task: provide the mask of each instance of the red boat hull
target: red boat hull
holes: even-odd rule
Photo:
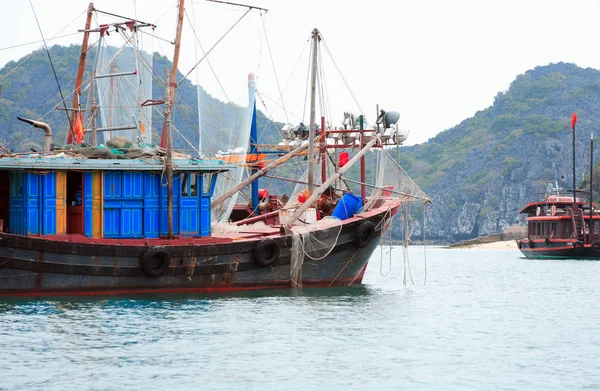
[[[151,240],[123,240],[117,245],[106,240],[84,241],[67,241],[54,238],[28,237],[0,233],[0,295],[10,296],[89,295],[99,295],[172,292],[218,292],[290,287],[295,285],[290,278],[292,236],[272,235],[268,238],[277,244],[280,253],[267,267],[256,260],[256,247],[265,237],[228,241],[216,239],[188,239],[181,244],[157,239]],[[381,208],[343,222],[341,233],[338,227],[319,230],[319,235],[339,235],[332,250],[325,258],[316,260],[305,255],[301,271],[301,284],[305,287],[347,286],[361,283],[368,261],[378,244],[383,230],[391,217],[390,208]],[[168,265],[160,275],[149,276],[141,264],[144,255],[151,249],[162,249],[168,254]],[[357,235],[360,225],[373,225],[372,235],[367,243],[358,240]]]

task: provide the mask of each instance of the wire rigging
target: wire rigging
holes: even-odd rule
[[[276,83],[280,97],[281,102],[284,112],[284,114],[286,118],[286,123],[289,123],[289,120],[287,112],[283,98],[282,92],[276,70],[272,52],[267,34],[265,22],[261,15],[263,29],[265,34],[265,39],[270,57],[274,75]]]
[[[324,38],[322,38],[323,44],[332,61],[344,83],[349,92],[357,106],[361,114],[364,116],[365,114],[364,110],[363,110],[355,96],[341,70],[339,67],[327,45]]]
[[[51,56],[44,37],[43,32],[35,11],[33,4],[31,0],[29,0],[30,5],[36,21],[36,23],[40,32],[49,61],[54,75],[65,111],[65,113],[68,119],[69,127],[75,140],[75,136],[70,116],[69,115],[66,104],[55,69]]]

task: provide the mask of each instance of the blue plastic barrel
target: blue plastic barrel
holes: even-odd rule
[[[341,220],[344,220],[351,217],[362,207],[363,203],[362,198],[356,196],[350,193],[346,193],[340,200],[331,215]]]

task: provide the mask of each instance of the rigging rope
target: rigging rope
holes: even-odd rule
[[[250,8],[225,32],[209,50],[208,52],[205,52],[194,30],[194,34],[196,39],[201,48],[204,53],[204,55],[192,68],[188,73],[183,76],[182,80],[177,83],[178,87],[182,82],[186,80],[187,76],[206,58],[207,58],[210,53],[228,34],[252,9]],[[186,15],[187,17],[187,12]],[[212,65],[211,68],[212,70]]]
[[[284,114],[286,118],[286,123],[289,123],[289,119],[287,113],[287,112],[283,98],[282,91],[280,87],[279,80],[277,73],[275,69],[275,65],[272,52],[271,50],[267,32],[264,19],[261,13],[262,24],[265,35],[265,39],[269,53],[273,70],[274,75],[275,77],[276,83],[280,97],[281,102],[284,112]]]
[[[66,114],[68,119],[69,127],[72,133],[73,139],[77,138],[76,137],[73,128],[70,116],[69,115],[60,85],[54,66],[50,53],[48,48],[36,13],[31,0],[29,0],[30,5],[32,9],[37,25],[43,40],[45,49],[55,78]]]
[[[322,38],[323,44],[333,63],[341,77],[353,99],[356,105],[357,105],[360,112],[365,117],[365,113],[355,96],[348,83],[346,79],[342,73],[327,45],[324,38]]]
[[[17,48],[26,46],[43,42],[43,40],[39,40],[37,41],[33,41],[21,44],[6,47],[0,48],[0,51],[2,51]],[[55,36],[47,40],[49,42],[53,40],[71,36],[81,34],[78,32],[74,32],[76,33],[72,33],[59,36]]]
[[[307,77],[306,76],[305,91],[305,95],[304,99],[303,112],[302,116],[303,122],[305,122],[304,120],[306,113],[308,95],[309,85],[311,65],[311,60],[313,53],[313,45],[311,45],[311,50],[310,48],[309,55],[308,68],[306,73]]]
[[[426,238],[426,218],[427,206],[427,202],[424,203],[423,222],[423,238],[424,258],[424,284],[426,284],[427,280],[427,259]]]

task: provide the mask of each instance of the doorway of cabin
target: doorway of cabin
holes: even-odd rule
[[[83,207],[83,172],[67,172],[66,185],[67,217],[67,234],[71,234],[84,235]]]
[[[10,188],[10,175],[8,171],[0,171],[0,232],[10,232],[9,228],[10,206],[9,208]]]

